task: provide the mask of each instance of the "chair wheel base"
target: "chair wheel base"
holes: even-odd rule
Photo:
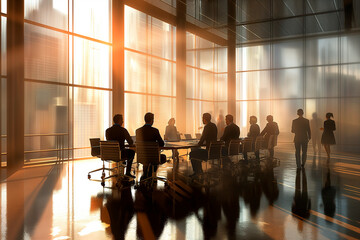
[[[88,179],[91,179],[91,175],[89,173],[88,175]]]

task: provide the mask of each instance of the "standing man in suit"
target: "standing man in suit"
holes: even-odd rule
[[[164,146],[164,142],[160,134],[158,129],[153,127],[152,126],[154,122],[154,114],[150,112],[149,112],[144,115],[145,125],[142,127],[137,129],[136,132],[136,142],[156,142],[159,144],[159,148]],[[151,164],[149,164],[143,166],[143,175],[142,179],[147,178],[152,176],[152,169]],[[160,164],[162,164],[166,162],[166,155],[162,154],[160,156]],[[155,165],[154,167],[154,171],[156,172],[159,165]]]
[[[125,139],[127,141],[129,145],[133,145],[133,141],[129,134],[129,133],[126,129],[122,127],[123,121],[123,116],[119,114],[116,114],[113,118],[114,125],[106,130],[106,139],[110,141],[118,141],[120,146],[121,153],[121,157],[122,159],[126,159],[127,164],[126,167],[126,175],[130,177],[135,178],[135,176],[130,173],[133,160],[134,159],[135,151],[130,149],[125,149],[124,144]]]
[[[198,160],[200,159],[206,161],[208,158],[208,150],[211,141],[217,141],[217,128],[215,124],[211,122],[211,115],[208,113],[204,113],[202,119],[205,126],[201,137],[198,143],[199,148],[192,149],[192,150],[189,155],[191,160],[192,167],[194,172],[195,173],[190,176],[194,176],[199,174],[202,173],[201,161]],[[200,148],[204,143],[205,142],[206,144],[206,149],[202,149]]]
[[[224,147],[222,153],[225,157],[227,155],[227,151],[229,146],[230,141],[235,139],[239,139],[240,134],[240,130],[238,126],[234,123],[233,122],[233,116],[229,114],[227,116],[226,114],[225,121],[227,126],[225,127],[224,132],[220,140],[225,142],[225,149]]]
[[[295,133],[294,142],[296,151],[295,153],[297,168],[304,167],[306,161],[307,155],[307,151],[308,143],[311,138],[311,133],[309,120],[303,117],[304,111],[303,113],[303,109],[298,109],[297,112],[298,118],[293,120],[291,132]],[[300,162],[300,152],[302,149],[302,162]]]

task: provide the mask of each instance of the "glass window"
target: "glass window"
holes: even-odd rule
[[[228,84],[227,79],[227,74],[215,74],[215,87],[216,91],[215,93],[216,95],[214,97],[216,101],[227,101]]]
[[[111,47],[107,45],[87,40],[82,38],[74,37],[74,84],[106,88],[110,88],[111,79],[110,56]]]
[[[339,89],[338,80],[338,66],[332,66],[328,67],[316,67],[306,68],[306,97],[335,97],[339,96],[338,89]]]
[[[353,109],[358,109],[360,105],[360,98],[345,98],[341,100],[341,122],[337,124],[338,129],[341,129],[340,141],[343,145],[342,147],[344,151],[356,152],[360,152],[359,144],[360,142],[360,125],[357,119],[360,119],[360,112]]]
[[[303,80],[303,69],[299,68],[294,69],[276,70],[275,70],[273,74],[274,74],[272,90],[272,97],[276,99],[279,98],[300,98],[304,97]]]
[[[236,64],[237,62],[236,70],[239,71],[255,70],[264,69],[269,69],[270,67],[270,45],[261,45],[257,46],[252,46],[248,47],[238,48],[236,54]]]
[[[273,48],[273,64],[274,68],[282,68],[293,67],[302,66],[303,62],[303,40],[294,40],[292,41],[287,41],[274,43]]]
[[[25,70],[25,78],[58,82],[64,83],[68,83],[68,35],[62,33],[28,24],[25,24],[24,36]]]
[[[103,0],[100,2],[97,0],[74,0],[74,32],[83,35],[90,37],[108,42],[110,42],[111,20],[111,0]]]
[[[29,82],[25,82],[25,130],[25,151],[50,150],[46,152],[26,154],[25,156],[26,160],[37,158],[56,157],[58,152],[54,151],[51,151],[57,148],[57,144],[58,138],[62,138],[62,139],[66,149],[69,145],[67,144],[69,124],[68,117],[68,87],[59,85]],[[63,136],[56,137],[55,134],[66,134]]]
[[[221,73],[227,73],[228,69],[226,68],[228,67],[227,63],[228,59],[227,52],[227,48],[217,48],[215,49],[216,59],[216,66],[215,68],[216,72]]]
[[[270,99],[270,71],[257,71],[255,72],[246,72],[237,74],[237,88],[236,95],[237,93],[236,99],[241,100]]]
[[[74,148],[80,148],[89,147],[89,138],[96,138],[105,139],[105,130],[111,125],[110,112],[110,99],[111,95],[109,91],[90,89],[84,88],[74,87],[74,133],[73,132],[74,140]],[[75,151],[74,157],[81,157],[90,155],[89,149],[82,151]]]
[[[171,96],[175,95],[175,92],[173,92],[173,85],[175,85],[175,79],[172,79],[172,69],[173,65],[172,62],[161,60],[155,58],[151,58],[151,93]]]
[[[139,94],[135,94],[125,93],[125,117],[124,115],[125,123],[125,127],[129,132],[130,135],[135,136],[135,133],[136,129],[144,125],[144,115],[148,112],[150,108],[147,107],[147,99],[151,97],[148,96]]]
[[[25,0],[24,3],[25,7],[24,12],[25,10],[25,19],[29,20],[64,30],[68,30],[68,0],[55,0],[49,1],[29,0]],[[1,2],[6,2],[5,0]]]
[[[360,34],[350,34],[340,38],[341,44],[341,62],[344,63],[360,62],[360,44],[359,46],[360,38]]]
[[[174,28],[169,24],[159,20],[155,18],[150,18],[152,19],[151,36],[152,36],[151,43],[151,52],[153,55],[168,59],[175,59],[172,55],[173,52],[172,49],[174,46],[173,32]]]
[[[125,91],[146,92],[147,90],[147,75],[146,77],[147,69],[147,56],[129,51],[125,51]]]
[[[124,38],[126,48],[129,48],[143,52],[147,52],[148,45],[147,40],[148,42],[147,20],[147,16],[143,13],[132,8],[127,6],[125,6],[125,34]]]
[[[197,94],[197,98],[199,99],[206,100],[214,100],[214,80],[213,78],[214,74],[210,72],[200,70],[199,73],[199,86]]]
[[[161,136],[163,137],[165,133],[165,129],[168,124],[168,120],[173,117],[174,117],[176,121],[176,102],[175,98],[153,96],[152,96],[151,97],[151,112],[154,113],[154,124],[153,126],[159,129]]]
[[[186,103],[186,115],[187,119],[192,119],[192,121],[187,121],[186,124],[186,133],[192,134],[193,138],[195,135],[195,133],[202,133],[203,129],[202,116],[203,113],[210,113],[212,117],[212,122],[216,123],[216,117],[215,112],[214,103],[210,101],[201,101],[187,100]]]
[[[210,50],[200,50],[196,52],[197,59],[196,57],[197,64],[197,67],[207,70],[212,71],[214,70],[214,50],[212,49]]]
[[[308,38],[306,41],[306,65],[314,65],[333,64],[338,63],[338,38]]]
[[[343,65],[341,68],[341,86],[342,96],[352,97],[356,96],[360,96],[360,64],[350,64],[348,65]]]

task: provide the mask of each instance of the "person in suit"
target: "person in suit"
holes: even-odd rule
[[[154,114],[150,112],[149,112],[145,114],[144,119],[145,121],[145,125],[140,128],[139,127],[136,131],[136,141],[139,142],[156,142],[159,144],[159,148],[164,146],[164,142],[160,134],[158,129],[153,127],[152,126],[154,122]],[[145,179],[152,176],[152,168],[151,164],[148,164],[143,166],[143,174],[142,179]],[[166,155],[162,154],[160,156],[160,164],[162,164],[166,162]],[[155,165],[157,166],[154,166],[154,170],[156,173],[158,166],[159,165]]]
[[[195,173],[190,176],[194,176],[199,174],[202,173],[201,161],[198,160],[200,159],[206,161],[208,158],[208,150],[211,141],[217,141],[217,128],[215,124],[211,122],[211,115],[208,113],[204,113],[202,119],[205,126],[203,130],[203,132],[199,141],[197,145],[200,147],[192,149],[189,155],[191,160],[192,167],[194,172]],[[205,142],[206,144],[206,149],[202,149],[200,148],[204,143]]]
[[[330,158],[330,145],[332,145],[336,144],[336,143],[333,131],[335,131],[336,130],[335,121],[330,118],[334,117],[332,113],[327,113],[326,115],[326,119],[328,119],[324,121],[324,127],[320,130],[324,130],[324,131],[321,138],[321,144],[323,144],[326,152],[327,153],[328,161]]]
[[[292,125],[291,132],[295,134],[294,138],[294,142],[296,151],[295,153],[297,168],[304,167],[306,161],[307,155],[307,151],[308,143],[311,138],[311,132],[310,127],[309,120],[303,117],[304,111],[303,113],[303,109],[298,109],[297,112],[298,118],[293,120]],[[302,149],[302,162],[300,162],[300,152]]]
[[[279,130],[278,125],[277,123],[273,121],[273,117],[272,115],[268,115],[266,119],[268,122],[266,126],[260,134],[261,136],[265,136],[265,141],[267,144],[268,149],[270,154],[270,158],[273,158],[274,156],[274,148],[277,144],[277,137],[279,134]]]
[[[164,140],[171,141],[175,141],[179,140],[179,137],[176,126],[175,125],[175,120],[176,119],[172,118],[168,121],[168,126],[166,126],[164,138]]]
[[[225,142],[225,148],[223,148],[223,155],[226,156],[230,141],[234,139],[239,139],[240,134],[240,130],[238,126],[234,123],[233,122],[233,116],[229,114],[227,116],[226,114],[225,121],[227,126],[225,127],[224,132],[220,140]]]
[[[133,160],[135,155],[135,151],[130,149],[126,149],[124,145],[124,141],[126,140],[129,145],[133,145],[133,141],[129,133],[126,129],[122,127],[123,121],[123,116],[119,114],[116,114],[113,118],[114,125],[107,129],[105,134],[108,141],[118,141],[120,146],[121,152],[121,157],[122,159],[126,159],[127,164],[126,167],[126,175],[135,178],[135,176],[130,174]]]
[[[260,128],[258,124],[257,123],[257,117],[255,116],[250,116],[250,121],[249,119],[250,127],[249,131],[247,135],[247,136],[252,139],[252,149],[255,149],[255,145],[256,139],[260,134]],[[259,151],[255,151],[256,159],[259,160]],[[247,153],[244,153],[245,160],[247,161]]]

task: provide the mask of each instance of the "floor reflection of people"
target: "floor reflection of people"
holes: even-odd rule
[[[260,179],[260,166],[258,165],[256,166],[252,166],[252,169],[249,170],[248,177],[252,174],[254,175],[254,179],[250,181],[248,181],[244,184],[243,191],[242,196],[243,194],[244,202],[247,204],[249,204],[251,217],[256,217],[258,211],[260,206],[260,202],[262,193],[262,189]]]
[[[135,209],[138,213],[137,222],[138,220],[137,227],[137,234],[138,238],[143,239],[148,239],[144,236],[152,236],[156,238],[159,238],[163,231],[165,224],[167,220],[167,216],[161,208],[161,202],[163,202],[165,196],[162,191],[154,190],[150,191],[143,189],[138,189],[135,194],[135,206],[134,204]],[[150,226],[150,229],[147,227]]]
[[[114,239],[125,239],[125,234],[127,230],[129,224],[135,212],[133,200],[130,187],[123,189],[116,194],[113,192],[112,196],[108,197],[107,201],[105,205],[108,211],[110,219],[110,223],[111,231],[113,235]],[[113,190],[116,191],[118,190]]]
[[[209,239],[213,238],[216,234],[217,232],[218,222],[221,218],[221,207],[219,199],[219,194],[216,190],[216,192],[211,192],[209,189],[206,195],[208,201],[205,202],[203,208],[203,217],[202,215],[201,217],[199,213],[195,213],[201,223],[203,229],[204,239]]]
[[[322,198],[324,206],[324,211],[325,215],[332,217],[334,216],[336,208],[335,200],[336,194],[336,190],[334,186],[331,186],[330,169],[329,165],[327,169],[326,179],[323,187],[321,193]]]
[[[262,190],[268,201],[271,206],[277,199],[279,195],[279,191],[276,178],[275,179],[274,173],[274,169],[273,162],[271,159],[267,159],[265,163],[265,166],[263,170],[263,173],[260,178],[261,180]]]
[[[236,180],[236,177],[231,176],[231,172],[225,172],[223,177],[222,186],[222,191],[220,196],[222,209],[227,221],[226,227],[228,235],[228,239],[236,239],[236,224],[238,221],[240,214],[240,206],[239,201],[240,193],[240,189],[239,185]]]
[[[299,168],[296,172],[295,189],[295,193],[292,205],[292,213],[304,218],[308,218],[310,215],[311,201],[308,196],[307,185],[306,173],[304,169],[301,171]]]

